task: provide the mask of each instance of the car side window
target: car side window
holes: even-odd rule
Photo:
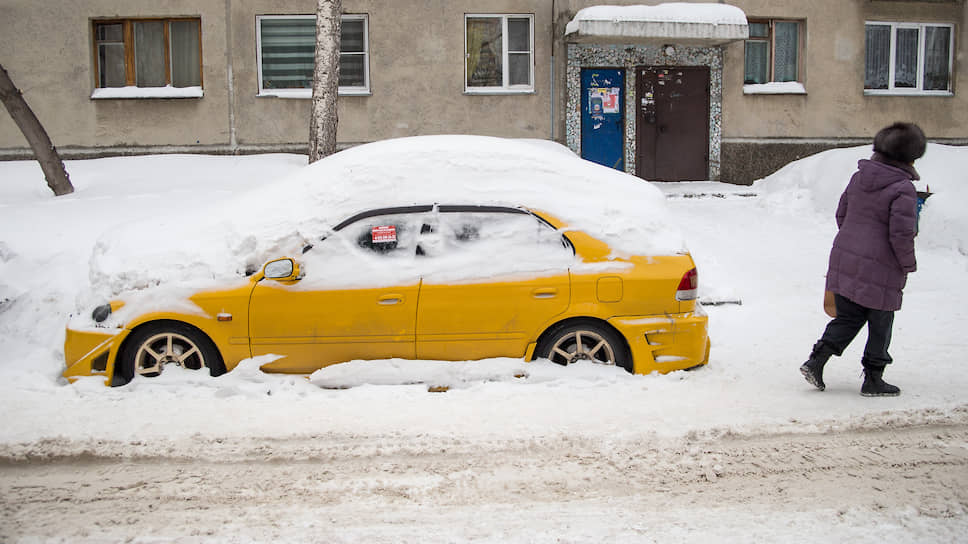
[[[364,253],[392,257],[411,257],[415,254],[417,246],[417,236],[420,230],[422,214],[405,213],[372,216],[361,219],[341,229],[339,233],[346,240],[361,249]]]
[[[441,214],[441,223],[440,228],[445,245],[450,251],[484,251],[497,249],[524,250],[530,249],[539,250],[543,248],[555,250],[564,248],[561,234],[549,225],[526,213],[492,212],[454,212]]]
[[[432,207],[427,206],[414,210],[403,210],[399,209],[366,211],[348,219],[335,227],[323,238],[303,253],[301,260],[301,271],[305,273],[305,279],[294,288],[301,289],[370,288],[377,286],[400,285],[412,285],[419,282],[420,274],[416,261],[417,238],[423,223]]]
[[[432,260],[441,262],[442,268],[455,272],[462,272],[469,277],[489,276],[520,272],[526,272],[567,267],[573,259],[573,251],[565,244],[561,233],[531,214],[509,211],[442,211],[437,214],[435,223],[424,222],[424,228],[418,239],[419,252]]]

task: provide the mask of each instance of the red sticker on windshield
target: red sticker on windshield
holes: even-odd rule
[[[391,243],[397,241],[396,230],[395,226],[377,226],[372,228],[371,233],[373,243]]]

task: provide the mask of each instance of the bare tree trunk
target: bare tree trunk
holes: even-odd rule
[[[339,79],[339,64],[341,29],[341,0],[317,0],[316,19],[316,37],[310,130],[309,162],[312,163],[335,152],[338,120],[337,107],[337,99]]]
[[[20,91],[13,83],[5,69],[0,64],[0,99],[30,145],[43,171],[49,187],[58,196],[72,193],[74,190],[64,165],[41,123],[26,102]]]

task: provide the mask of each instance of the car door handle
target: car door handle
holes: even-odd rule
[[[558,293],[558,288],[537,288],[532,291],[532,296],[537,299],[548,299],[556,297]]]
[[[403,296],[398,294],[388,294],[382,296],[378,298],[378,304],[385,305],[394,305],[403,302]]]

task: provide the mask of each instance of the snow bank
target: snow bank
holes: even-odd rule
[[[933,143],[928,145],[926,154],[914,164],[922,179],[914,183],[919,192],[929,189],[933,194],[926,202],[921,214],[918,246],[951,249],[968,256],[968,191],[964,173],[968,171],[968,148]],[[840,196],[857,167],[857,162],[862,159],[868,159],[872,153],[872,146],[866,145],[822,152],[791,163],[773,174],[754,183],[754,189],[763,192],[765,206],[788,209],[792,212],[805,210],[822,215],[832,221]]]
[[[603,384],[634,380],[633,376],[621,368],[584,361],[566,367],[544,360],[525,362],[520,359],[496,358],[491,360],[456,362],[395,360],[381,361],[353,361],[323,368],[313,373],[309,379],[312,384],[323,388],[339,389],[369,385],[395,385],[422,384],[432,388],[462,389],[488,383],[503,382],[528,384],[555,383],[574,385],[579,382]]]
[[[530,193],[520,176],[474,186],[455,196],[497,198],[488,187],[520,184],[525,195],[562,204],[563,216],[581,223],[586,204],[618,210],[647,209],[682,227],[699,266],[701,295],[743,302],[707,308],[712,349],[710,364],[699,371],[633,377],[599,365],[565,367],[498,360],[475,363],[420,362],[409,372],[396,360],[333,366],[312,379],[339,390],[322,389],[302,376],[265,375],[257,370],[265,359],[252,359],[219,379],[172,368],[159,379],[137,379],[126,387],[107,389],[96,376],[68,386],[63,379],[63,331],[67,315],[104,301],[92,293],[198,274],[234,273],[245,258],[313,236],[335,216],[350,212],[350,202],[337,194],[351,182],[319,176],[348,171],[363,180],[399,173],[341,153],[339,169],[320,164],[306,168],[304,156],[157,156],[67,161],[76,190],[72,195],[53,198],[35,161],[0,162],[0,412],[6,415],[0,445],[53,441],[55,453],[102,441],[138,441],[153,449],[157,440],[187,448],[201,437],[207,445],[222,437],[243,437],[255,441],[335,434],[379,437],[420,447],[417,434],[515,442],[551,435],[606,440],[614,436],[685,435],[692,433],[838,430],[963,420],[968,375],[963,370],[968,297],[951,282],[968,271],[964,254],[946,249],[952,242],[963,244],[967,149],[932,145],[917,167],[935,193],[923,212],[918,247],[919,271],[911,276],[895,326],[891,380],[903,388],[902,397],[871,400],[858,395],[862,337],[827,368],[823,394],[804,382],[797,369],[827,321],[820,307],[826,259],[834,235],[833,208],[858,159],[869,156],[870,147],[830,151],[797,162],[735,195],[667,199],[662,206],[648,207],[664,197],[639,179],[628,194],[624,176],[576,163],[573,155],[555,144],[514,142],[517,155],[552,162],[534,175],[570,190]],[[471,157],[458,154],[448,166],[420,158],[430,178],[446,178],[442,170],[494,150],[486,140],[477,151],[458,140],[448,144],[432,138],[412,145],[461,146]],[[381,201],[407,201],[410,189],[379,180],[385,192],[364,188]],[[570,194],[585,172],[605,183]],[[687,185],[711,196],[727,190],[719,184]],[[497,176],[498,163],[473,173],[474,180]],[[429,381],[454,387],[446,394],[428,394]],[[184,256],[184,263],[156,262],[156,254]],[[626,196],[604,204],[597,188]],[[621,240],[623,228],[606,221],[602,227]],[[440,197],[453,198],[457,190],[438,182]],[[663,191],[682,192],[684,184],[659,185]],[[116,281],[109,267],[133,274]],[[522,367],[530,378],[515,378],[511,372]],[[278,224],[268,219],[285,207]],[[312,228],[293,227],[307,217]],[[255,237],[263,228],[276,238]],[[394,386],[367,386],[374,380]]]

